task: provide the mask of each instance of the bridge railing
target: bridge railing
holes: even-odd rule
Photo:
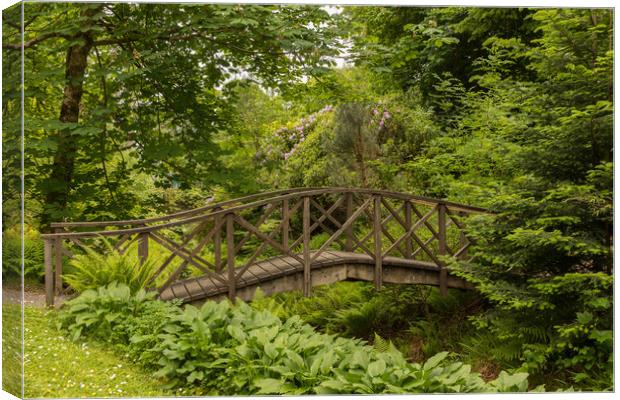
[[[53,304],[55,294],[63,293],[63,258],[69,258],[86,247],[105,249],[100,242],[104,240],[113,241],[112,250],[122,252],[135,251],[140,261],[155,259],[157,267],[148,283],[149,287],[161,293],[172,285],[193,276],[207,276],[215,285],[226,286],[231,299],[235,299],[237,286],[252,273],[250,267],[260,261],[279,256],[286,256],[303,266],[304,295],[311,294],[312,264],[328,251],[343,251],[364,254],[374,260],[374,283],[378,289],[382,284],[382,266],[386,257],[395,257],[431,263],[440,269],[439,286],[442,293],[447,291],[447,270],[441,256],[465,257],[471,242],[464,229],[463,220],[468,214],[486,212],[480,208],[396,192],[355,188],[301,188],[270,192],[218,203],[161,217],[139,220],[102,222],[67,222],[54,224],[55,233],[42,235],[44,241],[47,302]]]

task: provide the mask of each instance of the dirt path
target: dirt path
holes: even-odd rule
[[[24,294],[24,303],[27,305],[33,305],[39,307],[45,307],[45,294],[35,293],[26,290]],[[21,292],[19,289],[7,288],[3,288],[2,293],[2,299],[3,303],[10,303],[15,304],[21,302]]]
[[[42,308],[46,306],[46,297],[44,288],[42,286],[30,284],[25,284],[24,299],[24,304]],[[2,299],[3,303],[18,304],[21,302],[21,288],[18,282],[9,282],[7,283],[3,282],[2,291]],[[57,297],[55,301],[57,308],[62,302],[62,297]]]

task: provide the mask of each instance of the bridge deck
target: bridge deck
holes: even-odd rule
[[[238,278],[236,288],[238,296],[246,301],[251,299],[257,287],[261,287],[267,294],[290,290],[302,290],[301,277],[303,273],[303,264],[292,256],[279,256],[257,262],[252,265]],[[312,286],[344,280],[358,280],[373,281],[374,259],[366,254],[330,250],[324,252],[312,263],[313,277]],[[439,268],[433,263],[387,256],[383,259],[384,281],[390,283],[419,283],[433,285],[439,285]],[[220,299],[226,297],[229,287],[224,283],[207,275],[178,281],[163,291],[160,296],[164,300],[176,298],[181,299],[185,302],[194,302],[211,299]],[[449,287],[469,288],[468,284],[458,278],[450,276],[448,283]],[[227,272],[223,271],[218,275],[226,282]],[[316,270],[321,270],[322,274],[315,274]]]

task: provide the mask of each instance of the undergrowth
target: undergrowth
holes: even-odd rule
[[[404,356],[390,343],[378,339],[374,348],[361,339],[349,339],[317,332],[297,316],[282,320],[268,311],[259,311],[243,303],[238,304],[207,302],[200,308],[189,305],[183,308],[156,300],[142,290],[133,296],[127,286],[113,284],[107,287],[89,290],[67,303],[59,316],[59,325],[75,340],[90,338],[123,348],[130,357],[145,368],[155,370],[155,376],[165,378],[171,387],[198,387],[201,394],[216,395],[264,394],[394,393],[523,391],[528,389],[527,373],[509,374],[503,371],[494,381],[486,382],[466,364],[456,360],[445,351],[427,359],[423,364],[407,362]]]

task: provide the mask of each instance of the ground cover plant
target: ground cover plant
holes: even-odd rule
[[[167,379],[171,387],[197,386],[206,394],[289,394],[368,393],[523,391],[528,389],[527,373],[509,374],[503,371],[496,380],[487,383],[465,363],[449,361],[447,352],[438,353],[422,364],[408,363],[400,352],[391,344],[382,349],[373,348],[360,339],[349,339],[318,333],[296,316],[283,321],[267,311],[258,311],[243,303],[236,305],[226,302],[207,302],[199,308],[189,305],[182,308],[173,304],[152,300],[153,296],[142,291],[133,296],[127,286],[113,284],[96,290],[88,290],[66,304],[59,316],[59,324],[73,339],[92,338],[122,347],[146,368],[156,370],[155,375]]]

